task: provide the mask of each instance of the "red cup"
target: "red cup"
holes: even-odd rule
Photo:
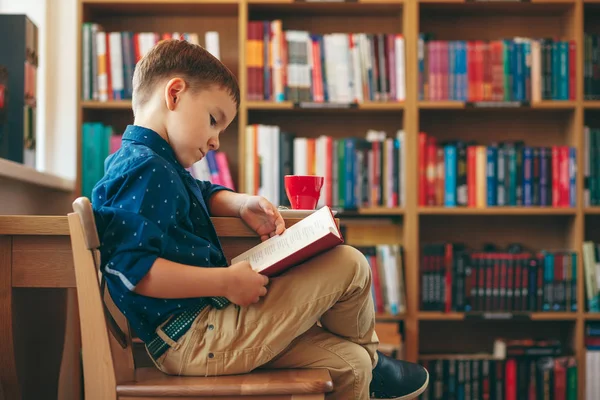
[[[287,196],[290,202],[292,209],[314,210],[318,202],[320,196],[320,192],[324,182],[324,178],[321,176],[305,175],[286,175],[284,178],[284,182]]]

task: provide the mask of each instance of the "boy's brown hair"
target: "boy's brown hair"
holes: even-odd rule
[[[201,46],[184,40],[171,39],[162,41],[155,45],[136,65],[133,77],[133,86],[132,107],[134,112],[149,99],[156,83],[162,79],[169,78],[175,75],[180,75],[190,86],[192,90],[201,90],[210,86],[215,85],[228,91],[238,108],[240,103],[240,93],[237,81],[232,72],[220,61]]]

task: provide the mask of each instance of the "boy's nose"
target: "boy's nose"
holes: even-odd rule
[[[209,148],[214,151],[219,149],[220,145],[219,140],[217,139],[211,139],[209,142]]]

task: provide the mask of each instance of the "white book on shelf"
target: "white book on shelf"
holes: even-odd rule
[[[111,83],[114,96],[116,100],[124,98],[124,74],[123,65],[121,32],[109,32],[109,43],[110,59]]]
[[[307,143],[306,138],[302,137],[297,137],[293,139],[294,156],[294,166],[293,170],[295,175],[308,175],[307,154]]]
[[[404,37],[398,33],[395,38],[395,55],[396,77],[396,100],[400,101],[404,101],[406,97],[406,89],[405,66],[405,44]]]
[[[108,72],[111,67],[107,63],[106,32],[102,31],[98,31],[96,34],[96,45],[97,71],[97,76],[98,98],[99,101],[108,101]]]
[[[220,50],[219,33],[215,31],[207,31],[205,34],[205,46],[206,50],[210,53],[216,58],[220,60]]]

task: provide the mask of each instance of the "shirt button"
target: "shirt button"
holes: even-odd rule
[[[214,358],[214,354],[212,352],[208,354],[208,358],[210,358],[210,359]]]
[[[208,326],[208,329],[212,331],[213,329],[214,331],[214,324],[213,326],[212,324]]]

